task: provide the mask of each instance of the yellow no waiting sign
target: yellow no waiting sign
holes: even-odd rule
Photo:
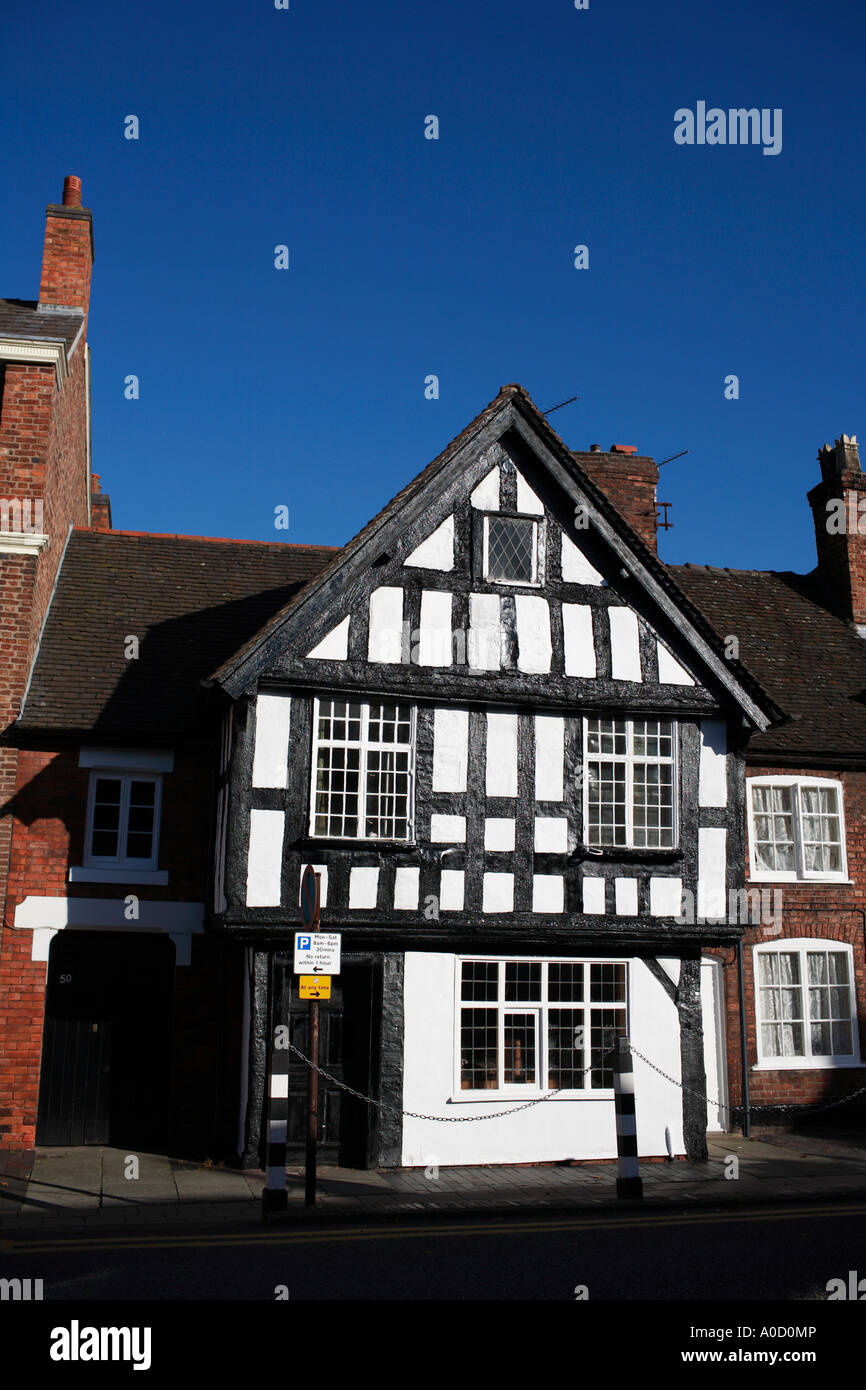
[[[299,975],[299,996],[300,1000],[309,999],[329,1000],[331,996],[331,976],[325,975]]]

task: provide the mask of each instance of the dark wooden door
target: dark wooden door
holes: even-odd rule
[[[331,1000],[319,1004],[319,1064],[334,1077],[364,1094],[369,1094],[370,1082],[371,967],[365,963],[356,964],[344,962],[341,975],[332,977]],[[330,1080],[319,1077],[319,1159],[322,1163],[364,1168],[366,1161],[369,1106],[346,1093]],[[275,960],[275,1024],[288,1020],[290,1042],[309,1057],[309,1003],[299,999],[298,978],[292,972],[292,958],[281,954]],[[296,1165],[304,1161],[307,1117],[307,1065],[292,1055],[289,1073],[289,1107],[287,1131],[287,1163]]]
[[[166,1141],[174,956],[171,940],[161,935],[63,931],[53,939],[49,962],[37,1132],[39,1145],[114,1145],[142,1149],[157,1149]]]

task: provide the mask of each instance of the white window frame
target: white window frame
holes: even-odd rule
[[[316,815],[318,731],[320,704],[320,697],[314,697],[311,751],[309,838],[323,841],[338,840],[348,843],[390,843],[409,845],[415,844],[415,803],[417,706],[397,696],[365,698],[353,697],[350,693],[323,697],[328,702],[339,700],[347,704],[356,703],[361,706],[361,735],[359,743],[348,741],[337,746],[359,747],[361,755],[359,761],[359,810],[358,821],[359,833],[354,836],[317,833],[315,826]],[[392,745],[397,748],[408,747],[410,752],[407,835],[403,838],[368,836],[364,833],[366,818],[366,758],[369,747],[368,735],[370,704],[392,703],[409,709],[411,720],[409,745]],[[326,746],[335,746],[333,740]]]
[[[534,515],[506,512],[483,513],[482,522],[483,579],[490,584],[521,588],[542,588],[543,580],[541,572],[541,526],[544,518]],[[490,576],[488,547],[489,541],[489,524],[491,520],[498,521],[508,521],[531,522],[533,526],[533,551],[532,578],[528,580],[524,579],[507,579]]]
[[[757,882],[848,882],[843,789],[841,780],[819,777],[775,776],[759,776],[746,778],[749,839],[749,864],[750,880]],[[797,867],[795,871],[772,871],[758,866],[756,856],[756,843],[752,789],[756,787],[775,787],[773,786],[798,788],[796,808],[793,815],[794,833],[794,848]],[[834,872],[806,872],[804,866],[802,827],[802,800],[799,794],[799,787],[835,788],[840,829],[841,870]]]
[[[583,842],[587,847],[613,853],[619,850],[638,850],[642,852],[665,854],[679,848],[679,724],[675,719],[664,716],[645,716],[623,717],[600,715],[592,718],[610,718],[615,723],[626,723],[627,749],[625,754],[588,753],[589,717],[582,718],[583,732],[582,748],[583,752]],[[671,765],[672,803],[672,843],[668,845],[651,845],[637,846],[634,842],[634,769],[636,761],[642,764],[650,763]],[[602,844],[589,839],[589,779],[587,772],[589,759],[624,763],[626,770],[626,845]],[[671,759],[641,755],[636,759],[634,753],[634,719],[671,723]]]
[[[533,1097],[551,1094],[552,1088],[541,1084],[541,1079],[547,1077],[549,1068],[548,1012],[552,1008],[578,1008],[591,1015],[591,1003],[586,997],[583,1004],[548,1000],[548,966],[563,964],[580,964],[588,972],[590,965],[624,965],[626,974],[625,1005],[596,1005],[596,1007],[624,1008],[627,1035],[631,1016],[632,972],[629,959],[618,957],[589,958],[577,957],[560,958],[490,955],[473,953],[455,957],[454,993],[453,1080],[452,1103],[471,1102],[499,1102],[517,1097]],[[462,1089],[461,1042],[461,1026],[462,1008],[495,1008],[497,1012],[497,1052],[500,1065],[504,1055],[504,1021],[506,1013],[536,1014],[536,1080],[534,1084],[509,1083],[495,1089]],[[494,963],[499,965],[499,996],[495,1003],[471,1003],[462,999],[462,966],[468,962]],[[537,1001],[505,1001],[504,996],[505,965],[514,963],[542,965],[541,999]],[[610,1100],[614,1095],[613,1088],[586,1088],[560,1089],[552,1100]]]
[[[83,870],[103,871],[121,873],[126,880],[132,874],[148,874],[158,869],[162,790],[162,776],[158,773],[122,768],[98,767],[91,772],[89,785],[85,833]],[[149,782],[155,785],[152,853],[148,859],[129,858],[120,852],[126,840],[128,829],[130,786],[133,781]],[[118,854],[114,856],[93,855],[92,846],[95,793],[98,780],[120,780],[121,794],[118,830]],[[88,881],[80,870],[75,876],[82,881]],[[70,870],[70,880],[73,881],[74,870]]]
[[[781,938],[772,944],[756,945],[753,949],[753,965],[755,1000],[755,1028],[758,1063],[752,1070],[811,1070],[861,1066],[858,1024],[857,1001],[857,984],[854,970],[853,947],[848,943],[821,937],[808,938]],[[848,962],[848,968],[852,1053],[827,1056],[812,1056],[809,1026],[808,995],[807,952],[844,952]],[[762,1023],[775,1021],[763,1019],[761,1008],[761,987],[757,957],[761,955],[787,953],[796,952],[801,956],[799,988],[803,994],[803,1037],[807,1050],[804,1054],[791,1057],[780,1057],[764,1053],[762,1041]]]

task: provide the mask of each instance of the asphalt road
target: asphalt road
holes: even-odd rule
[[[107,1235],[75,1233],[66,1239],[38,1234],[0,1237],[0,1277],[43,1278],[45,1301],[138,1300],[194,1300],[275,1301],[279,1291],[291,1301],[572,1300],[585,1287],[587,1300],[827,1300],[827,1282],[855,1270],[866,1278],[866,1203],[855,1203],[767,1208],[740,1212],[672,1211],[606,1216],[445,1220],[369,1226],[294,1228],[271,1226],[239,1231],[208,1229],[179,1233],[123,1231]]]

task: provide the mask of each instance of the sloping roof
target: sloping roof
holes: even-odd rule
[[[331,562],[302,589],[228,660],[214,672],[213,679],[231,691],[245,662],[252,664],[257,652],[265,652],[293,610],[299,609],[304,600],[327,583],[331,575],[361,550],[366,542],[434,481],[466,443],[477,436],[511,403],[556,456],[569,477],[577,482],[598,512],[614,522],[615,528],[626,537],[631,550],[665,592],[668,600],[684,616],[701,638],[715,649],[719,647],[718,635],[701,611],[692,604],[684,590],[677,585],[670,571],[621,515],[605,492],[586,472],[520,383],[503,385],[495,398],[413,479],[333,557]],[[779,712],[771,706],[766,692],[753,675],[737,662],[728,662],[725,671],[725,683],[738,683],[741,695],[744,691],[766,718],[776,718]]]
[[[70,309],[66,312],[54,310],[44,311],[39,309],[36,301],[13,299],[0,299],[0,337],[45,341],[63,341],[69,353],[84,323],[84,315],[80,310]]]
[[[850,625],[831,613],[817,575],[723,569],[690,565],[669,567],[672,575],[723,638],[733,634],[739,640],[739,658],[788,717],[788,722],[753,735],[749,742],[749,756],[774,753],[790,758],[866,759],[866,643]]]
[[[99,736],[164,741],[196,731],[202,698],[201,681],[332,558],[333,548],[189,537],[76,529],[71,535],[39,649],[21,719],[9,731],[13,737],[30,731],[85,732]],[[126,660],[127,637],[138,637],[139,659]]]

